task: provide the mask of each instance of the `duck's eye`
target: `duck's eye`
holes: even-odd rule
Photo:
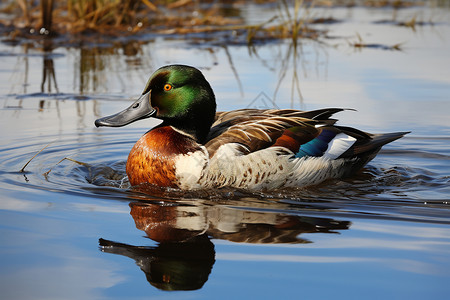
[[[165,84],[163,88],[165,92],[166,91],[169,91],[174,87],[170,84]]]

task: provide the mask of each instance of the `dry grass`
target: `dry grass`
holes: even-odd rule
[[[362,37],[358,34],[356,34],[357,40],[357,42],[349,43],[350,45],[356,49],[370,48],[374,49],[389,50],[401,51],[402,50],[401,45],[402,47],[402,43],[398,43],[394,45],[387,45],[375,43],[367,43],[363,41]]]
[[[71,0],[64,1],[44,0],[38,1],[28,0],[11,1],[2,7],[2,12],[14,15],[13,19],[0,21],[14,30],[7,31],[11,38],[47,35],[75,35],[88,36],[94,34],[106,36],[120,36],[147,33],[166,35],[178,34],[182,35],[203,33],[212,35],[218,32],[227,32],[231,34],[246,35],[247,44],[251,45],[257,41],[265,41],[275,39],[291,39],[295,44],[298,38],[317,39],[326,33],[313,29],[310,24],[330,21],[326,19],[312,19],[310,12],[315,5],[322,6],[344,5],[351,6],[357,3],[370,6],[381,6],[404,7],[410,6],[412,2],[408,1],[369,0],[363,1],[344,0],[340,1],[318,0],[284,0],[280,1],[268,0],[252,0],[253,5],[279,5],[273,18],[256,25],[246,24],[242,16],[225,13],[230,7],[248,5],[250,1],[215,1],[181,0],[172,1],[162,0]]]

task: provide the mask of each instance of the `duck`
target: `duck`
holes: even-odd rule
[[[161,120],[160,124],[146,132],[135,144],[130,151],[126,164],[126,172],[131,186],[147,184],[163,188],[173,188],[188,190],[228,187],[254,191],[271,190],[290,187],[301,188],[321,183],[329,179],[340,179],[354,174],[375,157],[382,146],[400,138],[410,132],[398,132],[378,134],[372,134],[350,127],[337,125],[333,115],[347,109],[341,108],[328,108],[306,111],[291,109],[259,109],[247,108],[224,112],[216,112],[216,101],[213,89],[200,70],[191,66],[177,64],[164,66],[156,70],[149,79],[140,97],[124,110],[112,115],[95,120],[95,126],[121,127],[142,119],[153,118]]]

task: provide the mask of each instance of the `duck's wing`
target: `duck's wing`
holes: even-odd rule
[[[227,112],[219,112],[209,134],[208,140],[205,145],[211,158],[220,146],[230,143],[240,144],[242,153],[249,153],[273,146],[281,147],[294,153],[296,157],[313,156],[324,156],[331,159],[342,158],[358,158],[365,163],[373,158],[382,146],[399,138],[409,132],[404,132],[381,134],[372,134],[353,128],[334,125],[337,120],[330,118],[333,114],[345,110],[340,108],[328,108],[312,111],[301,111],[288,109],[280,110],[273,110],[244,109]]]
[[[219,147],[228,143],[236,143],[242,146],[242,151],[250,153],[276,144],[279,139],[285,134],[294,137],[292,138],[283,137],[280,141],[284,141],[283,145],[292,151],[296,151],[299,145],[287,145],[287,139],[296,144],[306,142],[317,136],[320,131],[319,126],[330,126],[337,121],[330,118],[332,114],[344,110],[339,108],[331,108],[312,111],[301,111],[289,109],[278,110],[272,109],[263,110],[255,109],[244,109],[227,112],[218,112],[209,134],[206,145],[205,146],[212,157]]]
[[[298,117],[310,119],[320,120],[322,121],[327,120],[336,122],[336,119],[330,119],[331,116],[336,113],[345,110],[351,110],[353,109],[331,108],[322,109],[310,111],[302,111],[291,109],[242,109],[225,112],[217,112],[216,114],[214,123],[212,125],[212,129],[222,128],[226,128],[232,125],[237,124],[245,120],[250,120],[256,118],[254,117],[266,118],[269,116]]]

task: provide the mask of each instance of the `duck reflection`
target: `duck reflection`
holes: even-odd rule
[[[156,247],[150,247],[134,246],[100,239],[99,243],[103,252],[118,254],[132,258],[145,274],[148,282],[152,285],[162,290],[193,290],[200,289],[207,280],[215,260],[215,255],[214,246],[205,233],[194,237],[184,242],[165,242]]]
[[[207,280],[215,261],[215,250],[211,239],[219,239],[242,243],[263,244],[289,244],[310,243],[310,241],[299,237],[302,233],[313,233],[317,232],[332,233],[349,228],[350,222],[324,218],[306,217],[264,210],[245,209],[241,207],[235,207],[220,205],[201,205],[190,203],[154,203],[132,202],[130,206],[132,216],[138,229],[144,231],[149,238],[160,244],[154,247],[134,246],[100,239],[100,245],[103,252],[123,255],[132,258],[145,274],[149,283],[160,289],[167,290],[193,290],[201,288]]]

